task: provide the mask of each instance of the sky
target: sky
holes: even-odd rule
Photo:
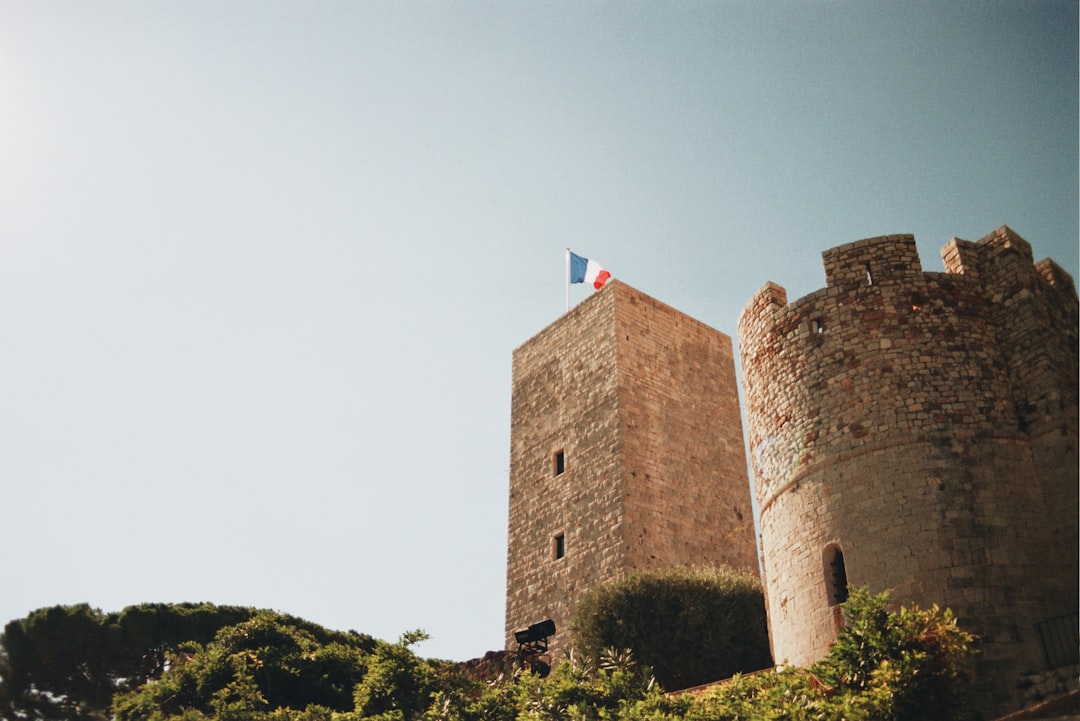
[[[939,250],[952,236],[975,241],[1005,223],[1078,278],[1078,9],[1073,1],[559,0],[458,1],[0,0],[0,624],[53,604],[87,603],[108,612],[142,602],[204,601],[275,609],[339,630],[352,629],[389,640],[420,627],[433,637],[415,648],[420,655],[465,661],[503,646],[512,350],[566,312],[565,248],[595,260],[624,282],[732,336],[746,301],[768,280],[785,286],[791,301],[824,285],[820,251],[866,237],[913,232],[926,270],[943,271]],[[592,291],[574,285],[572,304]]]

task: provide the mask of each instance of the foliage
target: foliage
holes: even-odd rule
[[[212,642],[203,647],[191,644],[159,681],[115,698],[113,708],[117,721],[368,721],[513,721],[516,717],[518,689],[511,683],[490,685],[467,678],[458,664],[417,657],[408,647],[427,637],[422,631],[405,633],[396,645],[383,642],[347,644],[337,640],[323,644],[305,630],[284,622],[274,614],[262,614],[244,623],[222,630]]]
[[[428,637],[421,632],[406,633],[396,645],[383,644],[379,646],[369,659],[367,672],[355,690],[355,708],[362,717],[390,721],[415,718],[429,706],[435,686],[435,675],[431,664],[417,657],[409,650],[409,646]]]
[[[207,604],[146,604],[128,607],[118,613],[104,614],[84,604],[43,608],[7,624],[0,638],[0,717],[11,719],[62,719],[74,721],[106,719],[113,694],[139,685],[162,674],[167,654],[184,641],[208,641],[218,629],[251,617],[255,610],[235,607],[220,607]]]
[[[636,664],[627,651],[615,652],[608,649],[597,660],[571,655],[556,666],[548,678],[542,680],[530,674],[521,675],[517,683],[518,721],[560,721],[567,718],[576,721],[595,721],[620,718],[638,708],[665,708],[665,698],[648,667]]]
[[[113,711],[117,721],[164,721],[168,719],[216,718],[225,721],[259,717],[274,710],[287,709],[309,711],[352,711],[356,685],[365,677],[369,657],[378,644],[359,634],[336,634],[276,613],[264,611],[244,622],[220,630],[206,646],[190,642],[172,657],[173,664],[156,682],[127,693],[118,694],[113,701]]]
[[[959,628],[951,611],[934,605],[928,610],[906,605],[895,613],[888,612],[888,594],[872,595],[863,587],[854,590],[844,609],[847,619],[826,661],[817,665],[816,670],[827,683],[841,685],[861,692],[888,689],[892,710],[884,719],[917,719],[928,721],[953,718],[957,713],[958,691],[966,681],[974,637]]]
[[[696,694],[664,694],[651,669],[626,648],[609,648],[588,654],[573,650],[545,679],[523,671],[489,683],[467,677],[459,664],[417,657],[409,646],[425,637],[422,632],[409,632],[393,645],[353,633],[340,634],[281,614],[263,611],[217,631],[206,643],[190,641],[165,654],[162,673],[137,687],[114,694],[111,711],[116,721],[867,721],[960,720],[960,698],[972,637],[958,628],[950,611],[909,607],[890,613],[888,597],[855,587],[844,610],[846,621],[828,657],[807,669],[788,668],[738,676]],[[92,637],[98,620],[84,608],[63,628],[84,633],[76,641]],[[106,718],[110,713],[94,711],[72,692],[64,701],[83,718]],[[54,651],[67,664],[74,650]],[[9,719],[32,718],[21,712],[7,715]],[[92,649],[83,648],[80,655],[92,656]],[[105,686],[89,684],[93,693]]]
[[[844,607],[846,622],[828,656],[808,669],[791,668],[756,675],[737,677],[702,694],[683,717],[688,721],[742,721],[747,719],[865,721],[945,721],[963,717],[960,701],[965,679],[964,670],[971,657],[972,636],[958,628],[952,614],[935,606],[928,610],[908,606],[895,613],[888,611],[888,594],[870,594],[866,588],[854,588]]]
[[[635,574],[621,580],[591,589],[580,599],[574,621],[574,645],[579,652],[596,657],[604,648],[629,648],[640,662],[653,668],[657,679],[664,688],[672,690],[690,687],[728,677],[738,672],[753,671],[771,666],[763,592],[757,577],[722,568],[676,569]]]

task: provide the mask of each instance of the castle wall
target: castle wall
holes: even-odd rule
[[[616,307],[616,334],[619,340],[619,416],[623,432],[622,455],[627,480],[624,500],[626,512],[626,568],[632,570],[723,564],[757,575],[758,564],[732,344],[727,336],[643,294],[634,293]]]
[[[557,630],[551,650],[556,652],[572,620],[574,599],[588,586],[616,576],[624,566],[624,517],[618,403],[617,349],[614,319],[615,293],[609,288],[590,297],[514,351],[513,361],[506,625],[507,649],[516,650],[512,631],[545,619],[554,619]],[[566,468],[557,476],[553,457],[562,449]],[[556,559],[556,536],[563,534],[565,556]]]
[[[1029,245],[1005,227],[977,243],[954,241],[944,250],[947,273],[923,273],[912,236],[885,236],[842,246],[823,252],[827,287],[788,305],[784,288],[768,283],[750,302],[739,320],[748,431],[759,511],[764,573],[774,658],[802,665],[824,656],[840,621],[832,554],[841,549],[847,583],[892,591],[895,601],[950,606],[965,626],[982,637],[978,666],[984,708],[1005,711],[1020,703],[1016,680],[1045,664],[1034,624],[1077,610],[1077,327],[1076,295],[1070,279],[1053,264],[1032,265]]]
[[[974,272],[987,280],[997,302],[992,305],[994,324],[1007,359],[1017,425],[1028,438],[1038,480],[1044,495],[1045,524],[1050,534],[1042,555],[1047,562],[1046,585],[1069,578],[1062,588],[1048,595],[1047,602],[1053,604],[1058,597],[1068,602],[1059,606],[1058,615],[1076,610],[1076,583],[1080,570],[1077,566],[1078,502],[1077,468],[1080,464],[1078,445],[1077,349],[1080,339],[1076,294],[1072,279],[1049,259],[1034,264],[1030,245],[1005,226],[975,244],[955,239],[942,250],[948,272]],[[958,252],[961,246],[968,246],[968,253]]]
[[[550,617],[559,629],[550,646],[554,659],[567,645],[576,599],[589,588],[632,571],[686,565],[724,564],[757,572],[757,562],[731,338],[621,283],[612,282],[514,351],[511,426],[511,462],[506,631],[508,648],[514,649],[513,630]],[[554,474],[553,455],[564,450],[565,472]],[[563,533],[565,556],[557,558],[555,537]]]

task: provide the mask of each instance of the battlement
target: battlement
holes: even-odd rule
[[[872,292],[891,286],[922,292],[929,286],[951,290],[963,283],[976,283],[984,294],[1000,302],[1009,294],[1034,285],[1044,285],[1056,291],[1066,300],[1076,295],[1074,280],[1051,258],[1034,263],[1031,245],[1012,229],[1004,225],[976,242],[953,238],[940,250],[946,273],[928,273],[923,271],[914,236],[909,234],[877,236],[834,247],[822,252],[827,286],[793,302],[788,306],[786,288],[769,281],[750,299],[740,316],[739,328],[761,327],[763,321],[774,318],[784,310],[796,316],[815,311],[822,314],[821,299],[832,299],[837,303],[852,302],[851,293]]]
[[[892,282],[909,282],[923,271],[913,235],[890,235],[865,239],[826,250],[822,254],[828,288],[848,288]]]
[[[785,288],[768,282],[749,300],[738,321],[747,432],[759,512],[762,560],[774,657],[805,665],[822,656],[835,636],[836,610],[847,582],[892,590],[897,601],[940,602],[956,611],[960,622],[983,639],[977,664],[984,706],[999,712],[1015,705],[1015,680],[1040,669],[1045,657],[1032,628],[1048,619],[1075,614],[1077,593],[1078,383],[1080,312],[1073,279],[1051,260],[1033,261],[1031,244],[1005,225],[975,242],[954,238],[941,250],[946,272],[924,272],[911,234],[864,239],[822,252],[827,286],[789,303]]]
[[[1018,274],[1034,278],[1027,268],[1031,266],[1035,275],[1067,297],[1076,294],[1073,278],[1049,257],[1034,263],[1031,245],[1008,226],[1003,226],[976,242],[954,238],[942,248],[941,252],[946,272],[965,276],[981,281],[987,272],[992,279],[995,269],[999,275],[1002,268],[1013,265]]]
[[[881,235],[823,251],[827,286],[788,304],[784,287],[768,282],[751,298],[738,321],[744,376],[772,379],[746,398],[750,410],[763,409],[760,431],[750,430],[751,456],[770,472],[758,480],[758,502],[765,506],[799,474],[809,472],[816,458],[824,462],[842,450],[874,443],[874,428],[901,427],[922,432],[947,432],[962,425],[967,433],[1001,435],[1016,427],[1029,434],[1051,426],[1060,405],[1076,395],[1061,391],[1076,384],[1077,300],[1072,278],[1051,260],[1032,263],[1031,245],[1005,225],[975,243],[954,238],[942,250],[947,272],[923,272],[913,235]],[[868,419],[852,401],[852,391],[864,392],[879,407],[889,398],[889,423]],[[960,380],[979,390],[962,391]]]

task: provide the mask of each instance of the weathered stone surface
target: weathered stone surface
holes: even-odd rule
[[[976,243],[954,239],[942,250],[946,273],[923,272],[913,237],[904,235],[866,239],[823,252],[827,287],[789,304],[784,288],[769,282],[750,300],[739,321],[748,434],[759,510],[762,560],[774,657],[778,661],[804,665],[824,655],[841,621],[837,587],[845,582],[893,592],[894,601],[951,606],[965,627],[981,636],[977,668],[980,709],[990,717],[1018,708],[1024,701],[1076,687],[1075,665],[1049,670],[1040,632],[1075,627],[1078,599],[1078,475],[1078,302],[1072,279],[1050,260],[1033,263],[1029,244],[1004,226]],[[714,563],[757,570],[730,339],[621,283],[612,283],[517,349],[514,358],[506,632],[508,648],[514,649],[513,630],[552,617],[560,629],[551,646],[555,655],[564,643],[577,597],[590,586],[636,569]],[[555,474],[558,451],[563,452],[564,470]]]
[[[506,624],[507,648],[516,649],[513,631],[549,617],[559,629],[550,646],[554,658],[564,648],[576,600],[588,588],[631,571],[686,565],[723,564],[756,573],[758,566],[731,338],[622,283],[612,282],[514,351]],[[556,474],[556,454],[563,452],[563,473]],[[560,535],[565,555],[556,558]]]
[[[912,236],[884,236],[842,246],[823,252],[827,287],[789,304],[784,289],[770,282],[751,299],[738,322],[747,422],[757,498],[770,629],[775,659],[801,665],[822,657],[835,636],[836,611],[829,605],[828,548],[841,548],[848,583],[892,590],[895,601],[949,606],[982,639],[977,663],[983,709],[997,714],[1020,706],[1023,679],[1046,668],[1036,623],[1076,612],[1078,603],[1077,296],[1071,278],[1049,260],[1034,265],[1029,244],[1005,226],[976,243],[954,239],[942,250],[947,273],[923,272]]]

